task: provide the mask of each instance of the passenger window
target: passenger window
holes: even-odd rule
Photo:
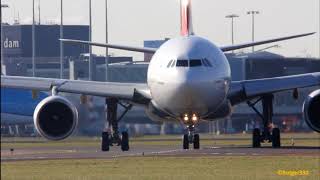
[[[188,67],[188,60],[177,60],[176,66],[179,67]]]
[[[201,60],[190,60],[190,67],[202,66]]]
[[[168,64],[167,67],[168,68],[170,68],[173,61],[172,59]]]

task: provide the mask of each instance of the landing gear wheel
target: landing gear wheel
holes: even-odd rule
[[[128,151],[129,149],[129,136],[127,132],[122,132],[121,146],[121,150],[124,151]]]
[[[275,148],[279,148],[281,146],[280,137],[280,132],[279,128],[273,128],[272,133],[272,147]]]
[[[189,139],[188,134],[185,134],[183,137],[183,149],[189,149]]]
[[[110,143],[109,138],[109,133],[108,132],[104,132],[102,133],[102,137],[101,150],[104,151],[109,151],[109,147]]]
[[[194,136],[193,143],[194,149],[199,149],[200,147],[200,139],[199,134],[195,134]]]
[[[257,148],[261,147],[260,134],[260,129],[256,128],[253,130],[252,142],[252,146],[253,148]]]

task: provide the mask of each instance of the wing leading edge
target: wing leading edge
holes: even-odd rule
[[[290,90],[294,89],[315,86],[320,86],[320,72],[316,72],[314,73],[305,74],[290,76],[286,76],[273,78],[259,79],[255,80],[251,80],[232,82],[228,96],[228,97],[233,105],[261,96],[265,94],[270,94],[282,91]]]

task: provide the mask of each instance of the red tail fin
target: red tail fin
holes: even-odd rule
[[[184,36],[192,35],[193,33],[192,23],[191,6],[191,0],[180,0],[181,8],[180,12],[181,14],[181,35]]]

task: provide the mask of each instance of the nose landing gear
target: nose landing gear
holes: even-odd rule
[[[195,149],[199,149],[200,147],[200,138],[199,134],[194,134],[194,125],[188,125],[187,127],[188,133],[186,134],[184,134],[183,139],[183,149],[189,149],[189,144],[193,144],[193,148]]]

